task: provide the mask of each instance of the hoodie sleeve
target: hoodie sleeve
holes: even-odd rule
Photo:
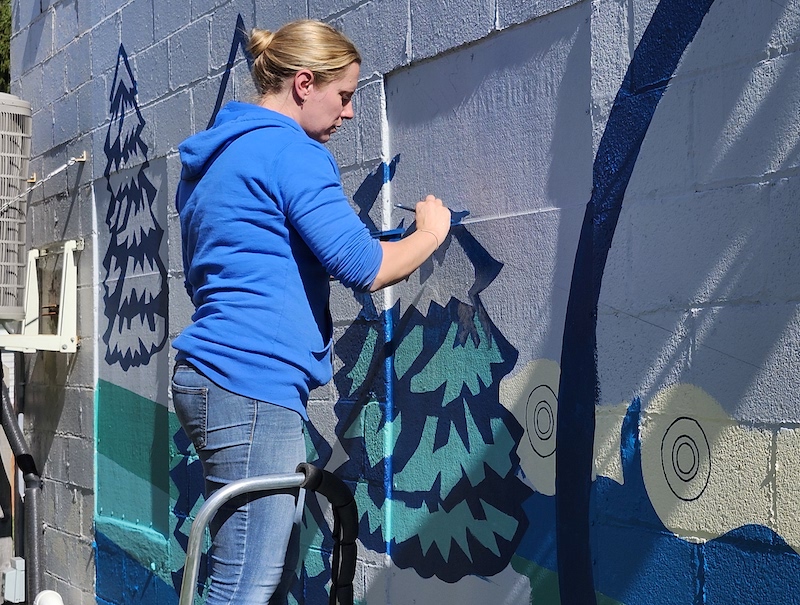
[[[321,146],[310,141],[290,145],[280,153],[275,166],[279,181],[280,196],[285,214],[292,225],[330,274],[346,286],[358,290],[367,290],[376,277],[382,261],[382,249],[378,241],[374,239],[349,204],[342,188],[340,174],[331,154]]]

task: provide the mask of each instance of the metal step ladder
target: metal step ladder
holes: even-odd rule
[[[334,543],[331,568],[331,585],[329,605],[353,605],[353,582],[357,554],[356,545],[358,534],[358,512],[352,493],[342,480],[331,473],[303,462],[297,468],[295,473],[270,475],[241,479],[230,483],[215,491],[200,508],[191,527],[187,548],[187,553],[179,601],[179,605],[192,605],[195,598],[203,540],[206,529],[219,508],[232,498],[245,493],[260,493],[260,497],[267,497],[278,491],[296,488],[302,488],[322,494],[332,505],[334,522],[333,533]]]

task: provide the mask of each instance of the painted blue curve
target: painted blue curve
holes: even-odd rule
[[[614,102],[593,166],[593,191],[585,213],[573,269],[562,346],[556,450],[556,534],[560,597],[562,605],[587,605],[596,603],[590,539],[590,510],[595,412],[598,396],[597,353],[597,310],[604,269],[622,206],[623,198],[644,139],[659,101],[685,50],[697,32],[714,0],[661,0],[636,50]]]

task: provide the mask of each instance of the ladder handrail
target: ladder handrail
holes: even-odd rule
[[[331,604],[352,605],[352,582],[354,575],[356,555],[356,542],[358,531],[358,517],[354,499],[344,482],[328,471],[322,470],[304,462],[297,467],[296,473],[266,475],[236,480],[216,490],[201,506],[191,526],[186,552],[184,571],[178,605],[192,605],[195,597],[203,540],[207,526],[220,508],[232,498],[247,493],[261,493],[261,498],[277,491],[294,488],[303,488],[321,493],[332,503],[334,516],[334,546],[332,568]]]

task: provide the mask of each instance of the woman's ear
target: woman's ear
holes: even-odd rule
[[[294,92],[297,98],[298,102],[302,105],[310,94],[314,84],[314,75],[309,69],[302,69],[295,73],[294,78]]]

